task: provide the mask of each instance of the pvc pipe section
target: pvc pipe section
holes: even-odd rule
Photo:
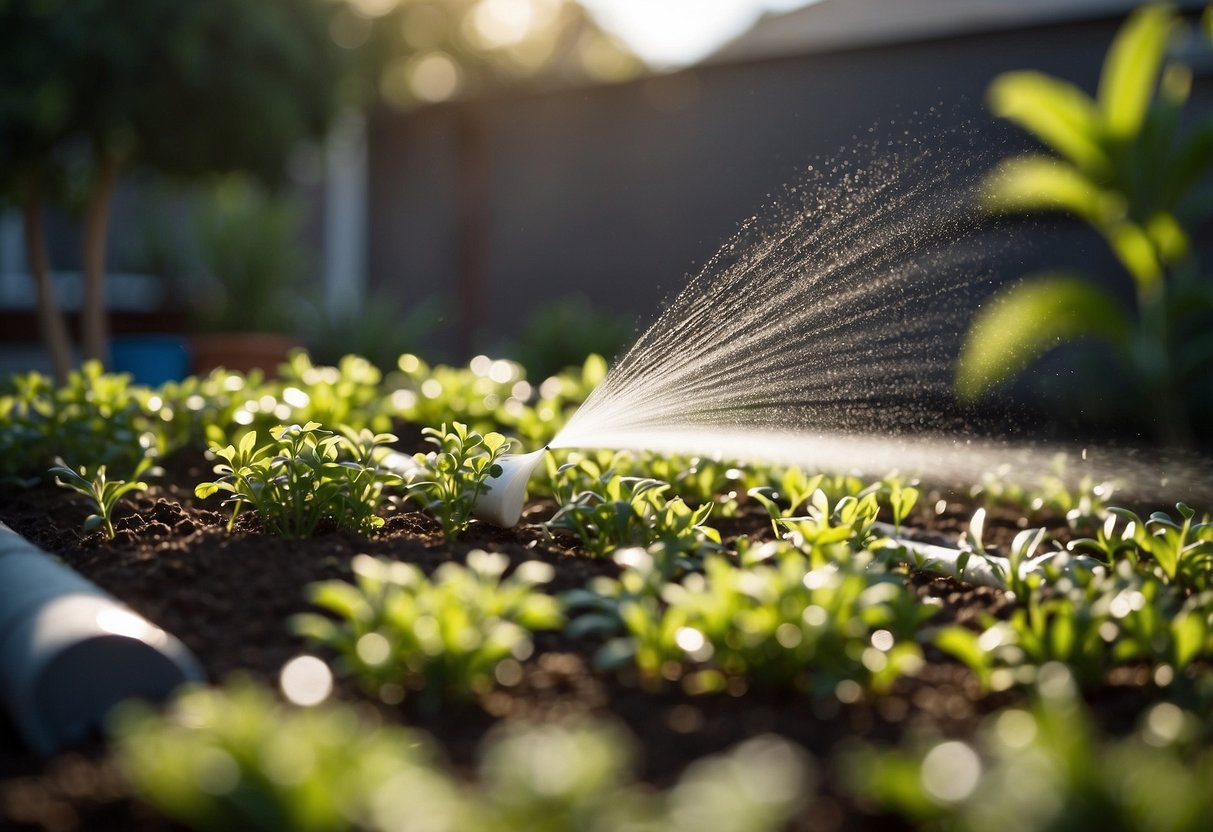
[[[131,697],[162,701],[184,681],[202,681],[203,675],[195,659],[178,640],[139,616],[0,522],[0,703],[30,750],[45,757],[89,738],[101,729],[110,708]]]
[[[883,523],[875,523],[874,527],[889,538],[890,545],[912,554],[913,560],[908,561],[920,569],[949,576],[968,583],[1003,589],[1009,588],[1006,576],[1010,575],[1010,559],[990,554],[981,555],[970,551],[905,539],[898,536],[894,527]],[[1094,558],[1057,551],[1021,563],[1019,571],[1021,579],[1042,571],[1046,565],[1056,560],[1060,561],[1063,574],[1073,574],[1080,571],[1088,572],[1095,567],[1103,564]]]

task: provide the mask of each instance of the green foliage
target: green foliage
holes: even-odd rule
[[[750,739],[725,752],[694,762],[670,788],[659,792],[634,780],[632,739],[616,726],[598,721],[533,725],[511,723],[489,735],[470,783],[437,762],[426,735],[379,724],[364,711],[332,702],[305,709],[280,705],[267,692],[244,680],[216,690],[195,689],[178,696],[164,717],[139,704],[123,706],[112,727],[120,766],[140,797],[176,821],[197,830],[283,830],[305,832],[348,829],[381,830],[533,830],[537,832],[605,832],[622,829],[679,832],[773,832],[785,828],[793,813],[813,797],[810,760],[790,743],[770,735]]]
[[[105,374],[98,363],[90,362],[70,374],[63,385],[56,387],[51,379],[38,373],[16,374],[9,377],[0,393],[0,479],[24,482],[41,475],[59,457],[85,463],[90,468],[105,464],[112,470],[131,470],[151,451],[158,452],[164,449],[154,430],[157,426],[144,413],[138,389],[130,384],[129,376]]]
[[[112,513],[119,500],[128,494],[147,490],[147,484],[137,478],[150,471],[152,464],[152,457],[145,457],[135,468],[130,481],[119,479],[108,479],[105,464],[99,465],[91,476],[83,465],[78,471],[63,464],[50,468],[49,473],[55,476],[55,484],[77,492],[90,500],[94,513],[88,516],[83,525],[83,532],[88,533],[100,526],[106,538],[111,540],[116,536],[112,520]]]
[[[503,662],[512,662],[514,671],[532,653],[531,631],[557,628],[564,622],[557,600],[535,589],[553,578],[553,567],[535,560],[519,565],[507,578],[501,578],[509,564],[505,555],[474,550],[468,554],[466,567],[452,562],[441,565],[430,579],[416,566],[359,555],[353,561],[355,584],[332,580],[308,587],[309,599],[337,619],[313,614],[300,615],[291,620],[294,631],[339,653],[342,670],[357,676],[367,690],[387,702],[400,701],[408,691],[420,692],[424,706],[434,712],[445,702],[456,701],[492,687]]]
[[[433,755],[424,737],[406,729],[378,724],[348,706],[288,707],[276,702],[269,692],[246,680],[236,680],[219,689],[192,689],[178,696],[163,717],[144,704],[126,704],[115,715],[112,726],[120,768],[141,798],[169,817],[195,830],[297,830],[311,832],[357,828],[387,828],[376,821],[376,795],[404,790],[426,796],[426,807],[440,808],[444,797],[456,804],[453,785],[434,768]]]
[[[213,468],[220,479],[199,484],[194,491],[200,500],[222,491],[232,494],[224,503],[234,506],[229,531],[243,507],[248,504],[268,531],[284,537],[309,537],[327,523],[366,534],[383,524],[376,512],[384,498],[384,487],[401,484],[400,477],[381,468],[377,462],[382,447],[397,438],[389,434],[373,434],[368,431],[355,432],[347,428],[339,435],[324,429],[315,421],[301,425],[278,426],[270,431],[270,442],[258,444],[256,432],[247,432],[236,445],[211,445],[211,452],[222,461]]]
[[[1049,469],[1027,485],[1018,482],[1011,477],[1011,466],[1003,465],[982,475],[981,482],[970,488],[970,495],[981,501],[985,507],[1004,506],[1024,514],[1030,519],[1052,515],[1064,515],[1071,528],[1093,529],[1106,520],[1108,513],[1108,502],[1121,484],[1116,480],[1097,481],[1089,475],[1074,477],[1070,458],[1064,453],[1057,453],[1049,464]]]
[[[1136,310],[1126,310],[1112,293],[1077,274],[1040,274],[1004,291],[974,319],[962,349],[956,382],[958,396],[969,401],[1015,376],[1057,344],[1088,336],[1112,344],[1117,358],[1139,385],[1142,416],[1156,415],[1161,438],[1181,442],[1190,439],[1184,400],[1213,368],[1208,326],[1213,308],[1213,290],[1191,255],[1190,236],[1210,210],[1203,191],[1213,166],[1213,121],[1204,120],[1191,130],[1182,130],[1180,115],[1190,93],[1192,70],[1166,58],[1166,47],[1178,19],[1172,6],[1154,3],[1139,7],[1120,30],[1106,57],[1096,99],[1063,81],[1031,71],[1006,73],[992,82],[987,100],[994,113],[1014,121],[1056,152],[1059,158],[1034,154],[1007,159],[988,179],[987,205],[997,211],[1059,210],[1079,216],[1101,233],[1128,273],[1136,289]]]
[[[382,372],[389,372],[395,368],[401,355],[414,352],[432,335],[447,315],[448,305],[433,296],[403,309],[393,297],[372,293],[359,304],[335,309],[322,298],[305,307],[302,325],[298,332],[305,342],[313,360],[325,364],[336,364],[351,354],[361,356]]]
[[[1157,570],[1165,581],[1193,590],[1213,589],[1213,525],[1206,514],[1200,523],[1193,523],[1195,510],[1183,503],[1177,503],[1177,509],[1182,521],[1178,523],[1164,512],[1155,512],[1144,522],[1132,511],[1121,508],[1111,509],[1116,516],[1127,520],[1125,534],[1130,535],[1139,550],[1150,555]],[[1130,553],[1130,559],[1136,561],[1137,557]]]
[[[667,501],[663,495],[670,485],[651,478],[623,477],[608,469],[585,489],[571,495],[547,524],[548,528],[573,531],[589,551],[602,558],[617,548],[662,543],[669,550],[693,554],[718,548],[720,541],[719,532],[705,525],[714,505],[709,502],[693,510],[678,497]],[[584,467],[566,465],[556,476],[569,471],[574,479]],[[565,491],[557,484],[554,489]]]
[[[293,332],[299,316],[298,286],[308,264],[296,238],[302,217],[301,205],[289,197],[269,195],[245,177],[229,176],[214,183],[196,203],[194,215],[198,265],[201,272],[196,299],[201,325],[210,330],[249,332]]]
[[[785,544],[769,544],[762,553],[766,561],[738,567],[719,555],[706,558],[703,573],[686,574],[681,583],[654,584],[654,559],[630,556],[628,569],[618,581],[597,581],[589,593],[572,596],[570,603],[596,616],[588,623],[572,622],[577,632],[610,631],[612,618],[622,625],[623,634],[607,643],[599,654],[599,663],[610,668],[632,663],[650,685],[679,680],[691,694],[733,689],[749,684],[785,685],[855,702],[863,689],[883,690],[899,676],[916,670],[923,661],[915,638],[919,625],[935,611],[917,602],[896,576],[885,574],[867,558],[815,568],[805,556]]]
[[[527,319],[508,353],[537,378],[546,378],[570,367],[581,366],[590,355],[601,355],[609,359],[620,355],[633,336],[633,328],[627,317],[594,308],[584,297],[574,296],[542,305]]]
[[[1055,572],[1049,581],[1036,581],[1017,593],[1019,604],[1005,621],[985,616],[981,633],[956,625],[941,628],[930,635],[936,645],[968,665],[986,688],[1001,689],[1029,680],[1048,662],[1064,662],[1086,686],[1101,684],[1112,666],[1131,663],[1149,663],[1155,682],[1164,687],[1192,668],[1195,659],[1213,653],[1213,610],[1208,593],[1188,597],[1154,577],[1134,570],[1127,561],[1121,561],[1115,569],[1072,573],[1066,578]]]
[[[1104,736],[1097,732],[1063,665],[1051,664],[1042,670],[1031,709],[1009,708],[994,713],[983,722],[975,742],[940,740],[889,750],[865,745],[851,751],[844,764],[849,790],[875,806],[921,827],[989,832],[1077,829],[1106,829],[1179,832],[1206,828],[1213,805],[1207,785],[1213,775],[1213,752],[1190,747],[1197,728],[1194,716],[1167,702],[1149,708],[1136,731],[1125,737]]]
[[[509,440],[493,431],[482,436],[459,422],[453,422],[449,430],[444,422],[440,429],[424,428],[423,433],[428,441],[437,446],[438,450],[415,455],[415,460],[421,467],[408,481],[409,494],[438,519],[446,538],[453,538],[467,529],[472,521],[472,514],[476,500],[489,490],[488,479],[501,476],[502,468],[496,461],[509,450]]]

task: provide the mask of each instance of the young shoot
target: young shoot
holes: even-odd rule
[[[100,527],[105,537],[111,540],[117,535],[112,520],[112,513],[119,500],[131,493],[145,491],[149,486],[138,478],[151,470],[152,462],[151,456],[146,456],[137,464],[130,481],[108,478],[106,465],[99,465],[91,476],[84,465],[75,471],[60,460],[61,464],[51,468],[48,473],[54,475],[56,484],[75,491],[89,500],[94,511],[84,520],[83,531],[88,533]]]
[[[437,450],[414,456],[421,467],[408,484],[409,493],[439,522],[446,538],[454,538],[467,529],[472,521],[472,513],[477,499],[489,490],[488,480],[501,475],[503,469],[497,460],[507,452],[511,442],[499,433],[491,432],[482,435],[456,420],[448,430],[446,422],[439,429],[425,428],[423,433],[428,441],[436,446]]]
[[[316,421],[301,425],[280,426],[270,430],[270,441],[259,445],[256,432],[246,433],[236,445],[211,446],[212,452],[223,461],[213,468],[219,479],[199,484],[194,491],[200,500],[224,490],[232,495],[224,503],[233,506],[229,532],[243,507],[250,506],[266,529],[282,537],[300,538],[314,535],[326,522],[364,534],[382,525],[383,521],[376,512],[384,497],[384,488],[402,483],[400,477],[381,468],[377,461],[396,436],[347,430],[339,435],[324,429]]]

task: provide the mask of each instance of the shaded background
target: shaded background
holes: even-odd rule
[[[1116,0],[827,0],[768,14],[723,44],[704,40],[683,53],[632,55],[620,19],[627,3],[558,4],[560,18],[540,59],[509,57],[529,36],[484,9],[508,12],[518,4],[352,0],[331,22],[334,41],[374,67],[356,106],[346,106],[323,145],[302,145],[285,160],[296,219],[290,239],[299,246],[290,284],[275,316],[264,310],[266,328],[287,329],[322,353],[381,346],[385,355],[406,348],[454,361],[482,351],[526,357],[518,338],[538,309],[566,303],[565,327],[547,340],[598,341],[607,347],[643,324],[736,229],[804,168],[858,143],[928,127],[959,153],[980,152],[989,164],[1032,143],[987,115],[981,99],[990,80],[1004,70],[1033,67],[1093,90],[1108,42],[1133,3]],[[200,277],[188,196],[145,175],[129,180],[120,191],[111,236],[109,293],[117,331],[196,330],[219,290]],[[1078,265],[1130,290],[1098,236],[1075,220],[1033,221],[1022,251],[997,254],[1009,280],[1039,266]],[[0,224],[0,340],[8,369],[41,367],[16,219],[10,212]],[[78,245],[72,220],[52,221],[52,251],[66,305],[72,308]],[[427,32],[425,9],[466,13],[455,34]],[[1209,65],[1195,60],[1194,111],[1208,105]],[[221,304],[203,328],[224,329]]]

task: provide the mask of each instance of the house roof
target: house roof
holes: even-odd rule
[[[729,63],[920,40],[1092,19],[1122,17],[1140,4],[1140,0],[822,0],[794,11],[764,16],[749,30],[710,55],[706,63]],[[1180,7],[1200,9],[1204,3],[1200,0],[1179,3]]]

